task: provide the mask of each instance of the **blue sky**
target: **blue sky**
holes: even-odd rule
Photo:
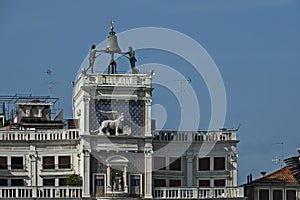
[[[74,80],[80,65],[87,55],[91,44],[103,41],[107,36],[110,17],[114,18],[117,33],[139,27],[162,27],[172,29],[186,34],[202,45],[214,60],[222,76],[225,86],[227,98],[227,111],[225,127],[234,128],[241,124],[238,137],[241,141],[239,145],[239,184],[245,183],[247,173],[252,173],[257,177],[259,171],[273,171],[281,166],[271,161],[276,155],[281,156],[281,148],[283,147],[285,157],[296,154],[296,148],[300,148],[299,141],[300,137],[298,130],[300,106],[299,80],[300,68],[300,2],[296,0],[273,0],[247,1],[233,0],[223,1],[219,0],[183,1],[78,1],[66,0],[62,1],[54,0],[49,1],[31,0],[23,1],[19,0],[0,0],[0,7],[0,63],[1,69],[0,94],[30,93],[37,95],[49,95],[46,72],[49,67],[52,71],[53,90],[52,94],[61,99],[60,105],[64,110],[67,118],[72,117],[72,107],[71,103],[72,93],[71,81]],[[183,75],[192,77],[193,87],[198,87],[197,94],[204,105],[201,109],[201,118],[200,129],[206,129],[210,114],[209,103],[209,96],[203,80],[195,80],[191,71],[182,71]],[[137,51],[138,65],[149,62],[164,63],[171,65],[189,65],[185,62],[165,52]],[[172,110],[165,101],[162,88],[154,93],[155,102],[166,106],[166,111]],[[176,129],[176,119],[171,118],[163,128]]]

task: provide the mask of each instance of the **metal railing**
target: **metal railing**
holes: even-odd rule
[[[198,188],[168,187],[164,187],[160,188],[154,188],[153,193],[153,197],[156,199],[166,199],[164,198],[171,199],[199,199],[230,198],[239,198],[244,197],[244,191],[242,187],[227,187],[205,188]]]

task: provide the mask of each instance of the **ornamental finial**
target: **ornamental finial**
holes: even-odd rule
[[[114,29],[114,27],[113,24],[114,26],[114,22],[111,17],[110,24],[110,30],[113,31]]]

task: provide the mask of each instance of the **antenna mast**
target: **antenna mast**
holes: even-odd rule
[[[52,87],[54,84],[54,82],[52,80],[52,73],[51,69],[48,68],[46,72],[45,73],[47,74],[48,80],[48,85],[49,95],[52,96]]]

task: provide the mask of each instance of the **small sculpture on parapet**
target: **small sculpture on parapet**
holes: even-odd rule
[[[87,70],[91,69],[91,73],[94,73],[94,70],[93,70],[95,59],[100,55],[96,56],[97,51],[98,52],[103,52],[103,50],[98,50],[96,49],[96,45],[94,44],[92,44],[91,49],[89,55],[89,66],[86,71],[89,71]]]
[[[110,135],[112,130],[114,130],[116,136],[120,135],[119,134],[119,130],[121,132],[123,132],[123,128],[124,114],[116,111],[100,111],[101,113],[102,114],[108,118],[108,120],[104,120],[99,127],[99,128],[90,132],[94,133],[98,132],[98,135]]]
[[[129,46],[128,49],[130,51],[121,54],[125,55],[123,54],[127,54],[130,56],[128,57],[124,56],[129,59],[133,75],[134,74],[138,74],[139,72],[135,65],[135,64],[137,60],[135,57],[135,52],[132,47],[133,46]]]

